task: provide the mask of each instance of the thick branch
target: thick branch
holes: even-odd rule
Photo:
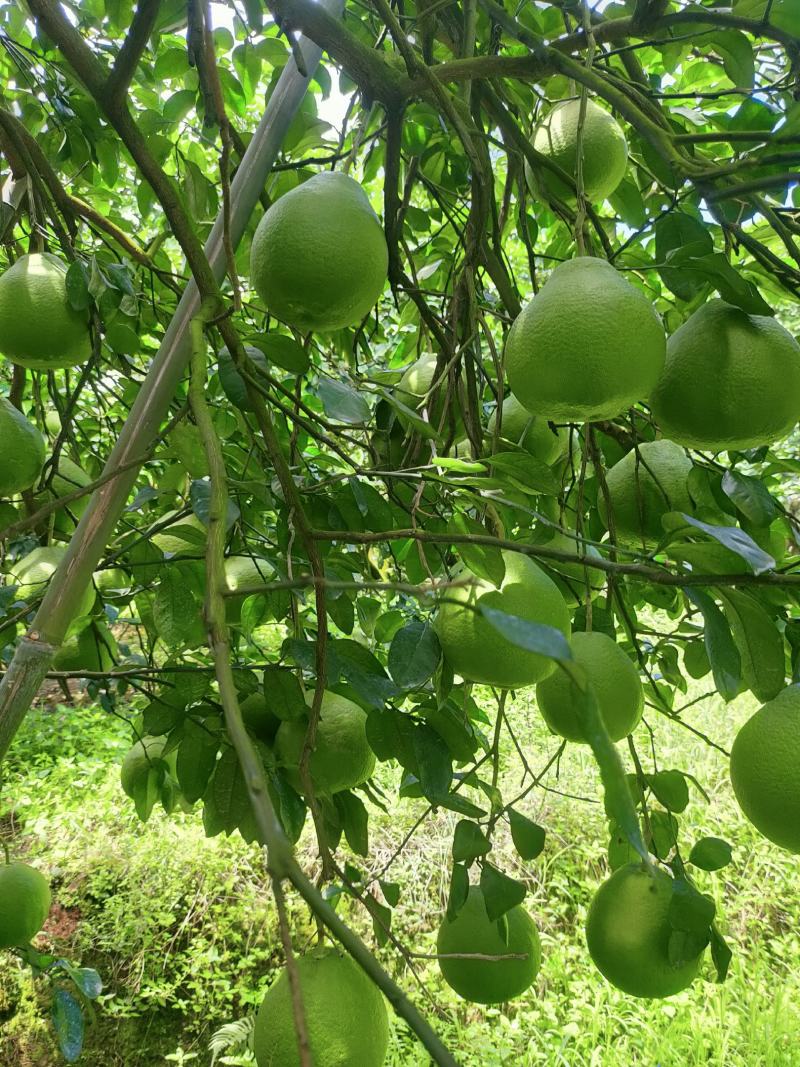
[[[116,59],[108,79],[106,90],[111,98],[116,103],[122,102],[135,72],[137,66],[155,25],[162,0],[140,0],[126,37]]]

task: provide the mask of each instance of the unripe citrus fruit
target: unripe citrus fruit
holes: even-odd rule
[[[382,1067],[390,1044],[388,1013],[380,990],[355,962],[332,948],[297,957],[295,961],[300,987],[313,1067]],[[300,1067],[301,1062],[295,1026],[291,988],[288,973],[284,969],[265,995],[256,1018],[253,1046],[258,1067]]]
[[[11,580],[17,585],[16,599],[25,602],[31,606],[44,595],[49,581],[63,560],[67,549],[61,546],[44,546],[35,549],[14,564],[10,571]],[[95,590],[89,580],[77,605],[75,618],[90,614],[95,602]]]
[[[96,588],[104,595],[124,595],[132,590],[133,582],[131,576],[121,568],[115,567],[110,567],[94,572],[93,581]]]
[[[747,721],[738,733],[731,750],[730,773],[735,795],[745,816],[769,840],[792,853],[800,854],[800,686],[792,685],[766,704]]]
[[[340,173],[323,171],[279,198],[264,215],[255,233],[251,251],[251,281],[270,312],[283,321],[304,331],[330,331],[359,323],[375,304],[385,284],[388,266],[388,252],[382,227],[363,189],[352,178]]]
[[[491,921],[487,915],[483,893],[479,886],[471,886],[465,902],[452,921],[445,918],[440,927],[437,940],[438,965],[447,984],[464,999],[481,1004],[501,1003],[519,996],[531,986],[539,970],[541,962],[541,949],[538,931],[528,912],[520,905],[515,906],[496,921]],[[516,959],[475,960],[445,957],[454,954],[479,954],[492,957],[522,956]]]
[[[590,955],[601,973],[615,986],[630,995],[646,998],[664,998],[675,994],[688,987],[696,976],[702,955],[676,966],[670,962],[669,945],[673,930],[669,917],[673,888],[673,879],[661,870],[650,872],[638,863],[618,868],[601,886],[591,902],[586,923],[586,936]]]
[[[563,596],[567,605],[573,607],[579,603],[585,603],[588,592],[592,600],[606,585],[606,574],[603,570],[578,562],[571,562],[542,558],[539,563],[552,577]],[[595,546],[586,544],[581,545],[572,537],[560,531],[553,531],[552,535],[540,544],[542,548],[576,556],[581,555],[595,559],[601,558],[601,554]]]
[[[51,901],[51,895],[48,882],[40,872],[24,863],[15,862],[0,866],[0,949],[11,948],[27,944],[40,931],[49,913]]]
[[[427,419],[430,425],[432,435],[446,437],[450,435],[452,414],[452,432],[455,440],[464,435],[464,426],[461,411],[464,402],[463,391],[459,385],[455,394],[449,393],[449,411],[445,411],[445,400],[448,396],[449,384],[445,376],[438,387],[437,401],[432,405],[430,394],[436,380],[437,357],[431,353],[425,353],[408,367],[401,378],[396,388],[395,395],[403,405]],[[407,428],[411,422],[402,412],[398,412],[398,421]]]
[[[554,463],[567,451],[569,444],[568,432],[563,429],[551,427],[545,418],[535,416],[525,409],[515,396],[509,395],[503,400],[500,442],[509,442],[522,448],[541,461],[548,464]],[[488,435],[494,436],[497,420],[496,409],[490,417],[488,424]]]
[[[651,397],[651,410],[664,435],[682,445],[712,451],[751,448],[772,443],[786,436],[797,423],[800,410],[800,345],[774,318],[749,314],[721,300],[711,300],[696,311],[669,339],[665,369]]]
[[[607,472],[606,479],[615,533],[620,540],[648,541],[660,541],[665,535],[661,517],[671,511],[691,513],[693,507],[688,488],[688,477],[693,465],[682,448],[667,439],[641,444],[629,452]],[[598,488],[598,509],[603,522],[609,525],[605,495]]]
[[[0,398],[0,496],[10,496],[24,491],[32,487],[37,480],[44,464],[45,454],[45,441],[38,428],[28,421],[20,411],[4,398]]]
[[[325,692],[323,696],[315,748],[310,757],[309,767],[315,791],[331,794],[352,788],[366,781],[374,771],[375,757],[368,743],[366,733],[366,714],[361,707],[344,697],[332,692]],[[299,770],[308,723],[305,719],[282,722],[275,735],[275,750],[278,761],[286,770],[289,781],[299,792],[303,791]],[[308,693],[307,701],[310,707],[314,694]]]
[[[164,763],[163,752],[167,742],[167,738],[163,736],[145,736],[134,744],[125,755],[120,772],[121,785],[125,793],[130,797],[134,797],[137,782],[154,767],[158,767]]]
[[[271,579],[274,574],[274,567],[265,559],[247,556],[233,556],[226,558],[224,565],[225,576],[228,587],[234,593],[249,586],[263,585]]]
[[[454,672],[466,680],[506,688],[516,688],[537,683],[553,671],[554,661],[537,653],[528,651],[510,642],[477,609],[482,606],[532,622],[554,627],[568,637],[571,629],[570,616],[564,600],[554,583],[532,559],[517,552],[504,551],[505,575],[499,587],[484,579],[474,578],[469,584],[448,589],[445,600],[440,606],[434,625],[445,658]],[[469,572],[463,571],[456,578],[470,578]]]
[[[662,322],[649,301],[605,260],[585,257],[563,262],[552,273],[541,291],[524,306],[509,332],[506,343],[505,360],[511,391],[528,412],[559,422],[581,422],[615,418],[637,402],[648,398],[664,367],[666,343]]]
[[[58,671],[75,672],[79,671],[106,672],[113,670],[118,652],[116,641],[106,625],[98,620],[66,640],[54,657],[53,668]]]
[[[582,138],[584,196],[590,201],[602,201],[612,194],[625,176],[628,159],[628,145],[623,131],[613,116],[592,101],[587,99]],[[578,135],[581,103],[577,100],[558,103],[535,130],[532,140],[534,149],[549,158],[568,174],[577,179]],[[574,201],[577,193],[563,181],[542,166],[536,176],[548,191],[563,201]],[[526,164],[526,176],[534,191],[536,184],[530,169]]]
[[[240,709],[244,723],[258,738],[271,743],[274,739],[281,722],[269,709],[266,698],[262,692],[254,692],[240,701]]]
[[[617,741],[631,733],[640,720],[643,709],[643,692],[638,672],[632,661],[610,636],[601,632],[575,632],[570,641],[574,661],[585,670],[601,716],[612,741]],[[558,670],[537,686],[536,696],[539,708],[546,723],[553,732],[570,741],[588,743],[581,717],[578,691],[565,672]]]
[[[34,253],[22,257],[0,276],[0,352],[13,362],[32,369],[45,370],[68,367],[87,361],[92,353],[87,313],[75,311],[68,302],[66,292],[66,269],[57,258],[47,253]]]

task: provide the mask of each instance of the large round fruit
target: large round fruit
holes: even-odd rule
[[[800,854],[800,686],[794,685],[785,689],[753,715],[738,732],[731,751],[730,772],[735,795],[745,816],[769,840],[792,853]]]
[[[592,101],[587,99],[582,140],[584,196],[590,201],[602,201],[612,194],[625,176],[628,159],[628,145],[622,129],[611,115]],[[568,174],[577,180],[578,136],[581,101],[566,101],[555,106],[536,129],[532,138],[533,148],[549,158]],[[553,173],[541,166],[537,175],[546,190],[563,201],[575,201],[576,192]],[[531,186],[536,192],[536,182],[530,169],[526,165],[526,175]]]
[[[583,422],[616,418],[635,403],[648,398],[664,367],[666,340],[661,320],[647,298],[622,277],[607,261],[586,257],[565,262],[555,269],[540,292],[524,306],[508,334],[504,353],[511,392],[530,413],[559,422]]]
[[[471,886],[466,901],[453,920],[444,919],[439,930],[437,941],[438,965],[447,984],[464,999],[481,1004],[503,1003],[520,995],[531,986],[540,968],[541,950],[538,931],[527,911],[520,905],[515,906],[497,921],[491,921],[487,914],[482,890],[477,886]],[[475,960],[446,957],[450,954],[481,954],[487,956],[525,956],[520,959]]]
[[[712,451],[753,448],[782,439],[794,428],[800,415],[800,344],[772,317],[751,315],[720,300],[711,300],[696,311],[669,339],[665,369],[651,397],[651,409],[664,435],[685,446]]]
[[[569,436],[567,431],[562,428],[556,429],[549,425],[547,419],[535,416],[525,409],[515,396],[509,395],[503,400],[500,442],[509,442],[522,448],[536,458],[547,464],[553,463],[564,455],[569,446]],[[488,424],[488,433],[490,437],[494,435],[497,419],[496,409],[490,417]]]
[[[273,742],[281,722],[270,710],[265,695],[261,692],[253,692],[240,701],[240,710],[244,723],[256,737],[269,743]]]
[[[552,559],[542,558],[539,562],[546,572],[551,575],[569,607],[586,602],[587,592],[592,600],[604,588],[607,578],[605,571],[579,562],[568,562]],[[536,543],[542,548],[576,556],[581,554],[581,547],[574,538],[556,529],[546,541]],[[595,545],[583,544],[582,549],[583,556],[598,559],[603,558]]]
[[[660,541],[665,535],[661,517],[669,512],[691,512],[693,507],[688,488],[688,477],[693,465],[682,448],[667,439],[640,444],[637,450],[630,451],[608,471],[606,478],[615,534],[619,540]],[[609,525],[605,495],[598,489],[598,508],[602,520]]]
[[[333,692],[325,692],[322,701],[315,748],[309,762],[312,784],[318,793],[331,794],[352,788],[366,781],[374,772],[375,758],[366,737],[366,713],[357,704]],[[304,791],[298,770],[305,741],[307,723],[305,719],[282,722],[275,735],[275,753],[291,784],[299,791]],[[310,707],[314,694],[308,693],[307,701]]]
[[[66,555],[67,549],[62,546],[43,546],[33,550],[13,565],[10,571],[11,581],[18,586],[15,599],[32,605],[44,595],[50,580]],[[94,605],[95,591],[90,579],[76,607],[75,617],[89,615]]]
[[[301,991],[313,1067],[382,1067],[388,1050],[389,1040],[388,1013],[380,990],[355,962],[335,950],[328,949],[297,957],[295,961]],[[300,1067],[301,1062],[295,1027],[291,989],[288,974],[285,968],[267,991],[257,1014],[253,1044],[258,1067]]]
[[[573,634],[570,643],[575,662],[585,670],[601,716],[611,739],[616,742],[631,733],[640,720],[643,710],[643,691],[638,672],[632,661],[609,635],[599,632],[578,632]],[[538,706],[548,726],[553,732],[570,741],[588,743],[579,708],[576,704],[577,693],[573,684],[565,672],[558,670],[538,685],[536,693]]]
[[[465,431],[461,412],[464,404],[463,391],[459,385],[456,397],[451,397],[449,407],[451,411],[445,411],[445,399],[448,393],[448,381],[441,382],[436,403],[431,406],[429,394],[434,384],[438,357],[430,352],[421,356],[406,369],[395,390],[396,397],[404,406],[426,418],[430,425],[432,435],[446,437],[451,433],[456,440],[462,437]],[[402,412],[398,412],[398,422],[408,429],[412,422]],[[450,422],[450,412],[452,412],[452,428]]]
[[[6,399],[0,397],[0,496],[11,496],[31,488],[38,478],[43,466],[45,457],[45,441],[38,428],[31,423]]]
[[[382,227],[363,189],[352,178],[340,173],[322,172],[287,193],[272,205],[261,220],[254,236],[251,252],[251,281],[270,312],[283,321],[304,331],[330,331],[359,323],[375,304],[386,282],[388,263],[388,252]]]
[[[673,930],[669,918],[673,887],[673,879],[660,869],[651,873],[641,865],[632,864],[620,868],[599,888],[590,905],[586,925],[587,944],[593,961],[604,976],[615,986],[630,995],[646,998],[664,998],[675,994],[689,986],[696,976],[702,955],[674,967],[670,960],[669,945]]]
[[[249,586],[264,585],[275,574],[274,567],[266,560],[261,558],[246,556],[233,556],[226,558],[224,565],[226,582],[230,590],[235,593]]]
[[[0,865],[0,950],[27,944],[40,931],[49,913],[51,901],[51,895],[48,882],[40,872],[22,862]]]
[[[56,671],[76,672],[80,671],[101,672],[108,672],[113,669],[118,653],[116,641],[106,625],[99,621],[92,623],[70,638],[63,644],[54,657],[53,666]]]
[[[469,584],[449,589],[433,623],[444,655],[454,672],[466,680],[506,688],[516,688],[537,683],[553,671],[554,661],[537,653],[525,650],[507,640],[477,609],[482,606],[532,622],[554,627],[568,637],[571,629],[570,617],[564,599],[552,580],[532,559],[517,552],[504,551],[505,575],[499,588],[486,580],[477,578]],[[469,577],[468,571],[455,577]]]
[[[134,797],[137,783],[152,767],[157,766],[163,759],[163,752],[167,742],[167,738],[163,736],[145,736],[134,744],[125,755],[120,772],[121,785],[125,793],[130,797]]]
[[[68,302],[66,292],[66,269],[57,258],[47,253],[35,253],[19,258],[0,278],[0,352],[13,362],[32,369],[45,370],[68,367],[87,361],[92,353],[87,313],[75,311]]]

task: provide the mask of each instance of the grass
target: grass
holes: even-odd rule
[[[704,981],[666,1002],[639,1002],[612,989],[592,967],[581,932],[591,894],[605,874],[606,830],[596,771],[588,750],[569,745],[559,765],[520,807],[549,831],[545,851],[533,864],[517,859],[507,833],[498,834],[494,862],[529,885],[528,906],[541,932],[544,963],[534,989],[503,1010],[466,1004],[442,984],[434,961],[415,960],[416,977],[398,965],[397,954],[381,949],[382,959],[432,1016],[462,1067],[694,1067],[797,1067],[800,1055],[800,862],[761,839],[738,812],[728,783],[725,758],[687,730],[654,714],[648,719],[661,769],[678,768],[695,774],[711,801],[694,788],[688,810],[680,817],[683,854],[703,834],[724,837],[734,845],[734,863],[716,875],[699,874],[700,887],[713,895],[735,958],[725,985]],[[93,706],[36,711],[29,716],[9,759],[2,800],[13,809],[13,849],[46,869],[53,879],[57,904],[41,944],[100,970],[107,987],[81,1063],[89,1067],[158,1067],[169,1064],[210,1065],[209,1039],[219,1026],[249,1015],[282,961],[275,918],[259,854],[236,838],[206,840],[197,815],[156,815],[143,827],[118,786],[118,764],[129,742],[128,728]],[[435,930],[448,887],[452,833],[458,816],[443,811],[430,817],[389,868],[388,877],[404,887],[392,928],[415,954],[435,952]],[[42,994],[7,955],[0,960],[0,1062],[39,1067],[57,1064]],[[382,870],[423,808],[421,801],[400,800],[386,814],[372,808],[370,873]],[[712,697],[692,707],[686,719],[726,747],[754,705],[747,697],[727,706]],[[532,703],[521,696],[509,711],[524,757],[534,769],[544,767],[555,748]],[[387,1067],[424,1067],[429,1061],[403,1023],[396,1021]],[[509,798],[519,791],[523,763],[509,745],[500,779]],[[299,949],[310,943],[314,932],[307,913],[294,900],[291,917]],[[357,905],[345,901],[348,917],[369,940],[371,928]],[[642,725],[636,745],[649,771],[650,733]],[[397,780],[397,769],[382,765],[379,775],[388,788]],[[218,1063],[245,1064],[249,1058],[234,1049]]]

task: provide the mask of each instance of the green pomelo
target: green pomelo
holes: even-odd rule
[[[273,578],[275,570],[271,563],[262,558],[246,556],[230,556],[225,561],[224,567],[226,581],[229,589],[235,593],[250,586],[262,586]]]
[[[644,998],[663,998],[676,994],[690,985],[697,973],[702,955],[674,966],[670,961],[669,946],[673,930],[669,918],[673,889],[673,879],[660,869],[651,873],[637,863],[618,868],[599,888],[590,905],[586,925],[587,944],[593,961],[604,976],[616,987],[631,995]]]
[[[466,680],[506,688],[516,688],[537,683],[554,671],[554,661],[537,653],[525,650],[507,640],[477,609],[482,606],[532,622],[554,627],[568,637],[571,629],[569,613],[563,597],[550,577],[530,558],[517,552],[504,551],[505,575],[499,588],[485,579],[476,579],[469,584],[448,589],[446,600],[439,609],[434,625],[445,657],[454,672]],[[469,577],[469,571],[462,571],[457,577]]]
[[[610,636],[601,632],[575,632],[570,641],[575,663],[585,670],[602,719],[612,741],[616,742],[631,733],[641,718],[643,710],[643,691],[638,671],[632,661]],[[578,691],[565,672],[558,670],[537,686],[536,694],[538,706],[549,728],[556,734],[570,741],[588,743],[582,718]]]
[[[118,649],[115,639],[105,624],[101,622],[94,622],[66,640],[55,656],[53,662],[54,669],[58,671],[75,672],[79,671],[108,672],[112,670],[118,657]]]
[[[533,984],[541,964],[541,949],[538,931],[528,912],[520,905],[515,906],[496,921],[491,921],[487,915],[482,889],[474,885],[469,888],[467,899],[452,921],[445,917],[439,929],[437,941],[438,965],[447,984],[464,999],[481,1004],[503,1003],[521,995]],[[446,957],[455,954],[480,954],[486,956],[522,956],[517,959],[474,960]]]
[[[628,160],[628,147],[624,132],[614,117],[591,100],[587,100],[582,135],[583,181],[585,197],[594,203],[604,200],[612,194],[625,176]],[[558,103],[535,130],[532,140],[533,147],[555,163],[568,174],[577,180],[578,149],[578,135],[581,104],[577,100]],[[566,202],[575,201],[577,192],[545,167],[541,167],[535,177],[526,163],[526,178],[535,193],[539,181],[546,191]]]
[[[130,575],[120,568],[110,567],[95,572],[93,576],[94,585],[99,592],[104,595],[124,595],[132,589],[133,581]]]
[[[0,950],[26,945],[41,929],[50,911],[51,894],[48,882],[40,872],[24,863],[14,862],[0,866]]]
[[[579,603],[586,603],[587,591],[592,599],[605,587],[607,576],[603,570],[577,562],[569,562],[542,558],[539,563],[553,578],[569,606],[574,606]],[[582,554],[587,557],[598,559],[602,558],[601,554],[594,545],[581,545],[573,538],[559,531],[554,531],[550,538],[540,544],[542,548],[576,556]]]
[[[739,730],[731,750],[730,767],[731,780],[738,803],[745,816],[767,839],[792,853],[800,854],[800,686],[794,685],[785,689],[753,715]]]
[[[134,744],[125,755],[120,771],[120,779],[123,790],[129,797],[134,798],[137,782],[153,768],[166,764],[163,754],[168,738],[161,736],[145,736]],[[177,754],[171,754],[173,760]]]
[[[606,480],[613,519],[614,531],[619,541],[658,542],[666,535],[661,518],[669,512],[692,513],[693,507],[688,488],[688,477],[693,464],[682,448],[667,439],[640,444],[637,450],[630,451],[607,472]],[[605,495],[598,489],[598,510],[604,523],[610,527]]]
[[[62,454],[59,458],[57,471],[52,480],[51,487],[51,495],[57,498],[61,498],[89,485],[93,480],[91,476],[69,457]],[[70,538],[75,528],[75,520],[80,518],[88,506],[91,494],[87,493],[70,502],[57,510],[55,516],[55,529],[63,538]]]
[[[266,698],[263,693],[255,692],[244,698],[240,703],[240,709],[244,723],[253,734],[270,744],[274,739],[281,722],[269,709]]]
[[[0,276],[0,352],[13,362],[32,369],[48,370],[73,366],[87,361],[92,354],[87,312],[76,312],[68,302],[66,292],[66,269],[57,258],[47,253],[34,253],[22,257]]]
[[[28,421],[20,411],[4,398],[0,398],[0,496],[11,496],[29,489],[35,484],[41,472],[45,457],[45,441],[38,428]]]
[[[10,576],[13,583],[17,585],[16,599],[33,606],[44,594],[51,578],[65,557],[67,550],[64,546],[43,546],[33,550],[20,560],[16,562],[10,570]],[[95,601],[95,591],[90,580],[76,606],[75,618],[91,614]]]
[[[321,172],[284,195],[271,206],[260,222],[253,239],[250,266],[253,285],[271,313],[281,320],[303,331],[331,331],[359,323],[374,306],[387,280],[388,252],[382,227],[363,189],[351,178],[341,173]]]
[[[524,306],[508,334],[504,353],[511,392],[528,412],[558,422],[584,422],[616,418],[637,402],[648,398],[664,367],[666,343],[662,322],[650,302],[606,261],[584,256],[557,266],[539,293]]]
[[[387,1010],[380,990],[355,962],[335,950],[328,949],[297,957],[296,964],[310,1046],[311,1057],[314,1067],[383,1067],[389,1044],[389,1023]],[[264,996],[256,1018],[253,1046],[258,1067],[300,1067],[301,1061],[295,1026],[291,988],[287,971],[283,970]]]
[[[397,400],[429,422],[432,436],[451,437],[456,440],[464,436],[464,425],[461,410],[463,406],[463,390],[458,386],[455,397],[451,394],[446,408],[445,401],[448,397],[448,383],[445,378],[438,387],[438,397],[432,404],[430,394],[436,380],[437,357],[431,353],[426,353],[408,367],[396,387],[395,394]],[[403,427],[410,428],[412,422],[402,412],[398,412],[398,420]]]
[[[326,794],[332,794],[360,785],[372,775],[375,765],[375,757],[368,743],[366,733],[366,713],[355,703],[333,692],[325,692],[323,696],[315,748],[310,758],[309,767],[314,790]],[[305,742],[307,723],[305,718],[301,720],[283,721],[277,731],[275,738],[275,751],[279,764],[286,770],[289,781],[298,792],[304,792],[298,771]],[[314,693],[308,693],[306,702],[311,706]]]
[[[509,394],[503,401],[500,440],[509,442],[522,448],[536,458],[547,464],[554,463],[564,455],[569,446],[569,434],[564,428],[551,428],[546,419],[533,415],[525,409],[515,396]],[[488,424],[488,434],[493,437],[497,421],[496,409],[490,417]]]
[[[800,412],[800,345],[773,317],[752,315],[721,300],[712,300],[697,310],[669,339],[665,369],[651,397],[651,410],[664,435],[679,444],[713,452],[747,449],[769,444],[785,437],[796,426]]]

